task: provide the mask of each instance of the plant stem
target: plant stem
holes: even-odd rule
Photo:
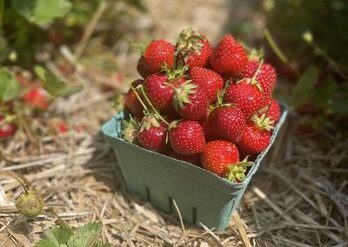
[[[169,125],[169,124],[159,113],[153,105],[149,98],[148,97],[144,89],[143,85],[141,85],[140,88],[140,90],[145,99],[150,106],[151,108],[154,112],[157,117],[163,122],[167,125]]]
[[[264,62],[263,58],[261,58],[257,68],[252,78],[250,79],[255,80],[256,80],[257,75],[261,68]]]
[[[141,104],[144,109],[144,110],[148,110],[146,106],[139,95],[135,88],[132,86],[131,87],[132,91],[134,92],[138,100]]]
[[[264,34],[268,42],[272,49],[278,57],[284,64],[288,64],[288,59],[276,43],[272,35],[268,29],[264,29]]]

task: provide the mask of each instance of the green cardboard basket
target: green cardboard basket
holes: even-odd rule
[[[228,224],[229,219],[232,212],[238,204],[250,180],[274,142],[280,128],[286,118],[287,112],[287,108],[285,104],[281,104],[282,112],[279,122],[275,127],[271,139],[271,143],[268,148],[257,157],[244,182],[238,184],[232,183],[200,167],[148,150],[142,148],[134,144],[124,141],[121,137],[121,123],[125,116],[125,112],[120,112],[103,125],[102,130],[110,145],[114,150],[118,159],[117,163],[122,174],[126,187],[129,192],[138,196],[142,199],[149,202],[155,207],[167,213],[173,212],[172,205],[172,200],[174,199],[180,211],[182,217],[187,223],[196,224],[201,223],[210,228],[214,227],[217,230],[224,230]]]

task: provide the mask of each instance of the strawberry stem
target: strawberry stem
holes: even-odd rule
[[[148,111],[148,109],[144,103],[136,90],[132,85],[131,88],[133,92],[134,92],[138,100],[141,104],[145,111]]]
[[[266,29],[268,28],[264,29],[264,34],[268,42],[272,49],[278,57],[284,64],[288,64],[288,59],[284,54],[276,43],[272,35],[268,29]]]
[[[253,81],[255,81],[258,73],[261,69],[262,66],[264,62],[263,58],[260,58],[260,60],[257,68],[252,78],[250,79]]]
[[[153,105],[149,98],[148,97],[144,89],[143,85],[142,85],[139,87],[142,94],[149,105],[155,114],[161,121],[167,125],[169,125],[169,124],[159,113]]]
[[[250,80],[250,82],[251,84],[256,86],[262,93],[263,89],[259,83],[256,79],[257,76],[262,67],[264,61],[263,58],[260,58],[260,60],[257,68],[253,76]]]
[[[227,80],[225,84],[223,89],[218,92],[217,96],[216,105],[215,105],[216,107],[224,105],[223,104],[223,99],[229,86],[230,86],[230,80]]]

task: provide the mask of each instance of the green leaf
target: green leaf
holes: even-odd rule
[[[318,70],[315,66],[311,66],[303,73],[293,91],[294,96],[293,100],[293,104],[295,107],[298,106],[302,105],[307,102],[311,99],[313,90],[316,80],[316,78],[318,74]]]
[[[55,243],[57,242],[52,242],[52,241],[46,238],[45,239],[41,239],[40,241],[36,243],[34,247],[61,247]]]
[[[55,18],[63,17],[71,8],[71,4],[69,1],[65,0],[12,0],[12,5],[15,10],[21,15],[29,21],[38,25],[42,26],[46,26],[50,24]]]
[[[88,223],[78,229],[74,235],[70,238],[67,244],[70,247],[93,247],[97,242],[99,237],[100,237],[102,230],[102,224],[98,222],[91,222],[93,223]]]
[[[2,70],[0,70],[0,101],[5,101],[3,102],[9,101],[16,97],[17,94],[19,90],[19,84],[14,76]]]
[[[38,76],[42,81],[44,87],[47,91],[47,92],[53,96],[67,96],[78,92],[81,91],[83,87],[81,85],[73,86],[68,86],[60,80],[50,71],[41,66],[37,65],[36,67],[35,65],[35,71]]]
[[[58,95],[59,91],[63,90],[65,88],[65,84],[62,82],[50,71],[41,66],[37,65],[39,66],[35,66],[35,71],[39,78],[42,80],[44,87],[50,94],[55,96]]]
[[[73,234],[72,230],[66,227],[55,227],[43,233],[45,236],[40,241],[35,244],[35,247],[60,247],[66,244],[69,240]]]
[[[74,86],[67,86],[58,92],[58,95],[61,96],[67,96],[80,92],[83,88],[83,86],[81,85],[78,85]]]
[[[316,87],[315,88],[313,94],[313,99],[312,101],[315,106],[322,109],[325,109],[329,107],[330,101],[334,96],[335,93],[337,89],[337,85],[332,77],[329,77],[328,79]]]

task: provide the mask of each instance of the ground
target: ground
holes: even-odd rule
[[[156,210],[149,204],[138,199],[125,191],[117,167],[116,157],[103,138],[100,132],[101,124],[109,119],[116,111],[112,106],[113,91],[101,90],[106,85],[111,84],[116,89],[125,91],[128,84],[123,78],[135,79],[137,54],[130,50],[128,43],[120,41],[110,50],[104,47],[99,50],[115,61],[120,74],[110,76],[94,70],[91,64],[99,62],[97,55],[92,56],[98,37],[90,40],[80,60],[70,62],[77,68],[74,73],[64,76],[66,80],[72,80],[85,86],[83,91],[68,98],[55,101],[50,107],[47,114],[66,119],[70,125],[77,124],[83,127],[83,131],[71,130],[61,135],[53,135],[44,120],[28,120],[33,127],[41,130],[42,136],[30,136],[30,146],[26,137],[17,133],[14,139],[1,146],[0,177],[0,246],[32,246],[44,231],[55,225],[58,216],[72,226],[78,226],[88,221],[99,220],[104,224],[103,238],[113,246],[281,246],[297,247],[324,246],[348,246],[347,189],[347,168],[341,165],[347,160],[347,133],[336,131],[305,135],[295,128],[298,115],[290,109],[289,116],[270,155],[253,178],[239,206],[230,221],[228,228],[223,232],[182,224],[176,215],[168,215]],[[262,18],[253,16],[247,11],[248,5],[245,1],[210,1],[206,0],[192,1],[169,1],[145,0],[150,11],[147,15],[134,10],[133,14],[137,17],[132,26],[128,39],[140,40],[144,38],[161,37],[174,41],[176,33],[184,27],[190,26],[205,33],[214,43],[234,23],[247,18],[262,26]],[[46,203],[44,213],[34,219],[28,219],[18,215],[13,202],[22,189],[18,181],[11,177],[11,172],[22,173],[43,196]],[[62,51],[59,59],[68,61],[67,51]],[[54,69],[54,62],[47,64]],[[118,8],[126,8],[123,4]]]

